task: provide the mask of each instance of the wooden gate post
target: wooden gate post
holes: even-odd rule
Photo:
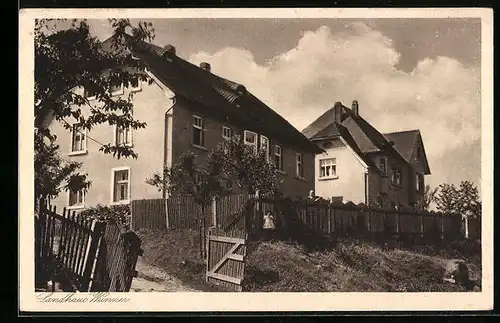
[[[85,261],[85,268],[83,273],[82,282],[82,289],[90,291],[91,287],[91,281],[96,264],[97,255],[102,237],[106,226],[105,223],[96,221],[94,220],[92,227],[92,233],[91,238],[89,241],[89,246]]]
[[[169,220],[168,203],[168,195],[166,195],[165,198],[164,203],[165,201],[165,211],[166,223],[166,227],[168,231],[169,228]]]
[[[212,226],[217,227],[217,214],[216,199],[214,196],[212,199]]]

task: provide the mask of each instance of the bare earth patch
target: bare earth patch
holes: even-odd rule
[[[194,289],[185,285],[182,281],[174,277],[158,267],[147,264],[139,257],[136,269],[138,272],[138,277],[133,279],[130,292],[198,292],[199,290]]]

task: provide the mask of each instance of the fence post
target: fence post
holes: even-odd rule
[[[168,196],[166,196],[164,201],[165,203],[165,213],[166,223],[166,227],[168,230],[170,226],[169,225],[169,220],[168,203]]]
[[[214,196],[212,199],[212,226],[217,227],[217,212],[216,203],[216,199]]]
[[[327,208],[327,219],[328,231],[327,229],[328,234],[331,234],[331,209],[329,205]]]
[[[90,291],[91,285],[91,280],[95,266],[97,262],[97,255],[104,230],[106,224],[102,222],[98,222],[94,220],[92,227],[92,231],[91,238],[89,242],[88,254],[85,260],[85,268],[83,274],[83,288],[88,291]]]

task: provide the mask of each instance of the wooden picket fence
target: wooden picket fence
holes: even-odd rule
[[[138,230],[142,228],[148,229],[154,231],[162,231],[168,229],[199,229],[202,210],[190,197],[173,196],[166,199],[153,199],[133,200],[131,203],[131,225],[133,230]],[[204,216],[206,228],[213,226],[220,227],[225,227],[231,225],[231,221],[240,214],[245,207],[247,201],[253,196],[246,194],[238,194],[215,199],[207,208]]]
[[[268,211],[274,217],[277,230],[285,230],[289,227],[286,222],[297,218],[308,228],[328,235],[345,236],[353,235],[379,237],[383,239],[388,237],[411,238],[421,237],[420,242],[430,242],[434,240],[453,239],[459,239],[464,238],[463,231],[463,224],[460,215],[448,215],[436,212],[427,212],[412,210],[407,210],[368,208],[364,205],[355,205],[351,203],[340,203],[328,204],[300,202],[285,200],[259,198],[261,199],[250,199],[251,206],[247,208],[247,213],[241,216],[247,219],[247,231],[254,236],[262,227],[262,220]]]
[[[163,230],[167,229],[169,225],[166,212],[166,206],[165,199],[145,199],[141,200],[133,200],[131,203],[131,229],[136,230],[143,228],[155,231],[158,230]]]
[[[36,277],[37,284],[42,284],[58,275],[62,275],[65,281],[69,282],[68,291],[109,291],[126,292],[130,290],[132,278],[136,275],[135,267],[138,256],[143,252],[140,248],[141,241],[134,232],[122,232],[120,228],[114,225],[87,219],[73,211],[71,212],[63,208],[62,214],[58,214],[55,206],[48,206],[41,204],[37,219],[35,219],[35,251]]]

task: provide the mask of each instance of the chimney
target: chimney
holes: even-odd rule
[[[353,113],[355,116],[359,116],[359,107],[357,99],[356,101],[355,99],[352,103],[352,107],[351,109]]]
[[[165,45],[163,49],[165,50],[164,55],[168,53],[170,55],[176,55],[176,50],[174,46],[170,44],[166,44],[168,45]]]
[[[210,64],[206,62],[202,62],[201,64],[200,62],[200,68],[209,72],[211,71],[211,66]]]
[[[342,115],[342,110],[343,106],[342,106],[341,102],[336,102],[333,109],[334,109],[334,122],[340,123],[342,120],[341,121]]]

